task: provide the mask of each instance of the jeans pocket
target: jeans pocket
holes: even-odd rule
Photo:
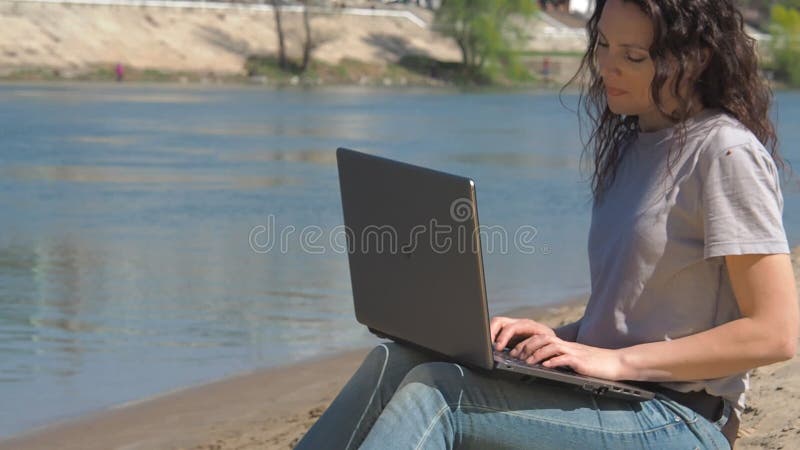
[[[697,422],[699,417],[698,413],[692,409],[675,401],[668,397],[660,393],[656,393],[656,398],[663,407],[673,413],[676,419],[680,419],[686,423],[691,424]]]
[[[676,417],[681,417],[697,435],[703,443],[700,448],[713,449],[731,449],[728,439],[724,434],[723,429],[734,412],[731,403],[727,400],[723,399],[723,408],[721,417],[717,420],[713,422],[707,420],[692,409],[673,400],[665,397],[657,393],[656,396],[661,401],[662,405],[676,414]]]

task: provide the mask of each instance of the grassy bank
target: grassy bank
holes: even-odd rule
[[[273,86],[311,86],[334,85],[391,86],[452,86],[543,87],[556,86],[554,82],[542,79],[528,72],[521,75],[510,76],[501,71],[473,73],[465,71],[459,63],[439,61],[430,57],[417,55],[407,55],[392,63],[378,64],[343,58],[337,65],[313,60],[304,71],[291,62],[286,69],[281,69],[274,56],[251,56],[247,58],[242,74],[229,74],[156,70],[125,67],[124,81],[137,82],[207,83],[258,84]],[[110,63],[69,70],[42,67],[10,68],[0,72],[0,80],[7,81],[98,81],[107,82],[116,80],[114,64]]]

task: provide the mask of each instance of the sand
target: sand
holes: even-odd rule
[[[0,450],[60,449],[64,450],[125,449],[190,449],[195,450],[290,449],[321,414],[358,366],[369,349],[359,349],[277,369],[260,370],[201,386],[194,387],[78,419],[53,425],[0,443]],[[800,449],[800,357],[788,361],[759,368],[753,372],[751,387],[736,449]],[[536,318],[552,327],[574,321],[582,315],[586,299],[585,295],[551,307],[517,309],[507,314]],[[792,256],[796,279],[800,285],[800,247],[795,247]]]

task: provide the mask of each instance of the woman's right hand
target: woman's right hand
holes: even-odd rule
[[[539,334],[556,336],[553,329],[545,325],[530,319],[523,319],[498,316],[494,316],[490,322],[490,336],[494,345],[496,350],[501,351],[512,343],[514,344],[533,335]]]

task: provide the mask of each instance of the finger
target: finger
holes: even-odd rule
[[[501,316],[496,316],[491,319],[490,324],[490,332],[491,342],[495,342],[497,335],[504,325],[506,323],[509,321],[509,318]]]
[[[549,358],[557,356],[564,354],[564,350],[561,345],[553,343],[546,345],[531,353],[526,359],[526,363],[531,364],[536,364]]]
[[[496,343],[495,348],[499,351],[504,349],[508,343],[516,334],[516,325],[514,322],[505,324],[495,340]]]
[[[548,344],[557,342],[561,342],[557,337],[549,335],[538,334],[530,337],[522,342],[517,353],[511,355],[521,359],[525,359],[531,356],[535,351]]]
[[[554,336],[542,334],[535,334],[522,342],[516,355],[511,355],[520,359],[526,359],[528,358],[541,348],[553,342]]]
[[[573,355],[567,354],[563,354],[558,356],[553,357],[542,363],[543,366],[550,368],[566,366],[570,367],[577,372],[578,371],[575,365],[575,359]]]
[[[533,328],[535,334],[550,335],[555,335],[555,333],[553,329],[541,323],[532,320],[529,322],[532,322]]]
[[[505,324],[499,332],[495,340],[495,348],[499,351],[503,350],[506,346],[510,340],[515,335],[514,328],[514,323],[510,324]]]
[[[542,341],[543,335],[534,335],[518,343],[509,353],[512,356],[520,359],[524,359],[526,358],[544,344]]]

